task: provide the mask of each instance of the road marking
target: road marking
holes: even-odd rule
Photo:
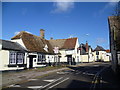
[[[99,65],[92,65],[95,67],[99,67]]]
[[[56,86],[69,79],[70,78],[67,78],[63,80],[49,87],[50,88],[52,88]]]
[[[29,81],[35,81],[39,79],[37,79],[29,79]]]
[[[96,74],[88,73],[86,74],[89,75],[94,76]]]
[[[7,86],[10,87],[22,87],[19,85],[11,84],[13,85]]]
[[[29,86],[26,88],[37,89],[42,88],[44,86]]]
[[[98,78],[101,72],[107,68],[109,67],[105,67],[100,70],[100,71],[96,73],[93,79],[92,84],[90,88],[90,90],[95,89],[96,85],[98,82]],[[100,79],[99,83],[101,81]]]
[[[42,87],[43,88],[45,88],[50,85],[57,81],[62,79],[64,77],[60,77],[62,78],[59,78],[48,84]]]
[[[81,73],[83,74],[92,76],[96,75],[91,73],[86,72]]]
[[[52,82],[56,79],[53,79],[49,80],[42,80],[48,82]]]
[[[65,72],[57,72],[57,74],[65,74]]]

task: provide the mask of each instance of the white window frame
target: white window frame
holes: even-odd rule
[[[38,54],[38,63],[42,63],[46,62],[45,55],[43,54]]]
[[[16,57],[17,53],[15,52],[10,52],[9,57],[9,64],[16,64]],[[12,63],[11,61],[12,59]],[[13,61],[13,59],[14,59],[14,60]]]
[[[17,52],[17,58],[17,64],[23,64],[24,62],[24,54],[19,52],[18,54]],[[22,62],[18,62],[18,61],[20,61]]]
[[[42,62],[42,54],[38,54],[38,62]]]

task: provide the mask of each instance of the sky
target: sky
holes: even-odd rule
[[[2,39],[5,40],[10,40],[10,39],[21,31],[25,31],[32,34],[39,36],[40,36],[40,29],[44,29],[45,31],[45,37],[48,41],[52,36],[54,40],[55,39],[64,39],[74,37],[78,37],[79,41],[79,43],[86,43],[87,40],[90,46],[91,45],[93,49],[98,45],[99,45],[106,49],[109,49],[109,35],[108,16],[112,15],[114,11],[114,8],[116,4],[115,2],[3,2],[2,5]]]

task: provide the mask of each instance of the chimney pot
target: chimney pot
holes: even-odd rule
[[[53,40],[53,37],[51,37],[50,40]]]
[[[86,53],[88,53],[88,42],[86,40]]]

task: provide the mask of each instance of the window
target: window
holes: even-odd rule
[[[45,62],[45,55],[42,55],[42,62]]]
[[[77,55],[79,52],[79,48],[77,48]]]
[[[12,64],[16,64],[16,52],[10,52],[9,59],[10,59],[9,63]]]
[[[41,62],[42,60],[42,55],[40,54],[38,54],[38,62]]]
[[[77,56],[77,60],[79,63],[79,56]]]
[[[24,58],[24,54],[22,53],[17,53],[17,64],[23,64]]]
[[[99,51],[96,51],[96,55],[99,55]]]
[[[11,50],[9,57],[9,63],[12,64],[23,64],[24,60],[24,53],[20,53],[19,51],[19,53],[12,51]]]
[[[38,62],[43,63],[44,63],[46,59],[45,60],[45,55],[41,54],[38,54]]]

